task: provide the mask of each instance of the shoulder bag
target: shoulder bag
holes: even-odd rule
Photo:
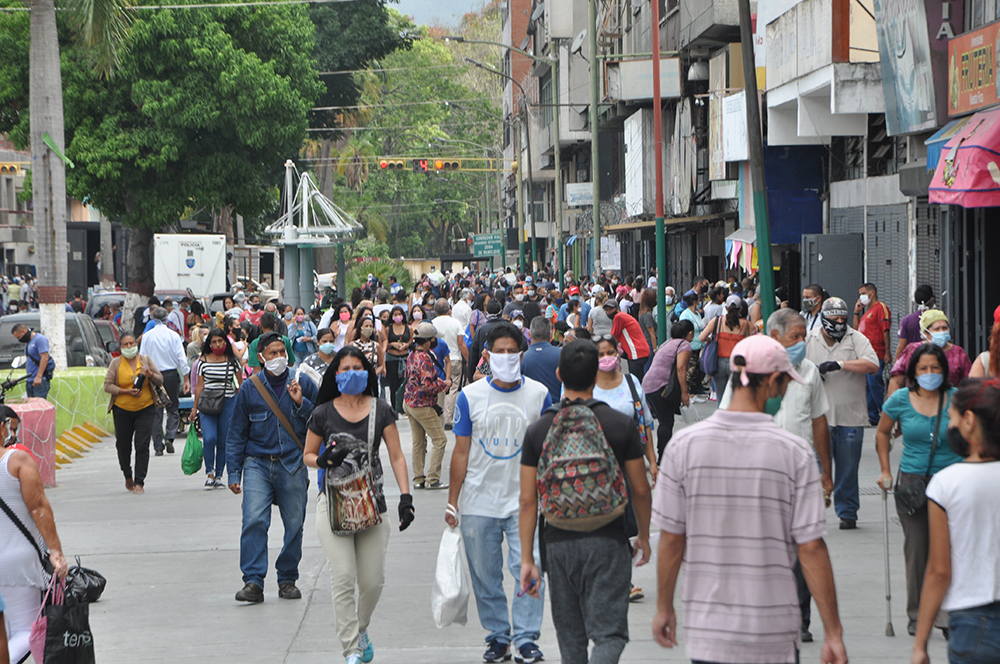
[[[10,519],[19,530],[31,544],[38,554],[40,561],[45,572],[51,576],[55,570],[47,554],[30,533],[26,527],[1,497],[0,499],[0,508]]]
[[[714,375],[718,367],[718,337],[723,318],[721,315],[715,318],[715,326],[709,342],[702,350],[700,359],[702,370],[708,375]]]
[[[681,398],[681,390],[677,365],[680,345],[682,340],[676,340],[675,357],[671,369],[671,374],[667,384],[660,392],[660,397],[667,401],[676,402],[680,402]],[[662,353],[662,350],[657,351]]]
[[[947,385],[943,385],[940,392],[937,413],[935,420],[927,472],[924,476],[912,476],[904,486],[900,482],[901,469],[897,471],[897,479],[894,491],[894,498],[897,510],[902,514],[912,516],[926,507],[927,501],[926,490],[931,478],[931,473],[934,456],[936,450],[938,437],[943,409],[944,396]]]
[[[342,463],[335,469],[329,469],[325,472],[323,490],[326,497],[329,523],[334,535],[351,535],[376,526],[382,522],[374,492],[375,483],[372,468],[375,451],[375,428],[377,416],[377,398],[372,397],[368,422],[367,448],[352,447]]]
[[[230,376],[231,361],[227,358],[225,378],[221,387],[203,388],[198,401],[198,411],[203,414],[210,415],[217,415],[222,412],[224,401],[226,397],[226,393],[230,386],[232,378]]]
[[[264,386],[260,378],[260,374],[256,373],[251,376],[250,381],[256,388],[265,402],[287,432],[304,453],[304,446],[288,419],[280,409],[271,395]]]
[[[633,407],[637,424],[639,429],[642,446],[646,450],[647,441],[651,439],[651,432],[645,422],[642,401],[632,380],[633,376],[629,374],[623,374],[623,380],[628,383],[633,402]]]

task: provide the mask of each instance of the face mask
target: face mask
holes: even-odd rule
[[[805,357],[806,351],[806,345],[804,341],[800,341],[785,349],[793,366],[798,366]]]
[[[523,301],[525,297],[523,293],[518,293],[520,294],[515,294],[515,300],[519,302]]]
[[[392,321],[393,319],[393,322],[398,324],[403,322],[403,317],[399,315],[394,315]]]
[[[284,318],[287,320],[291,320],[293,317],[293,313],[291,312],[287,312],[284,314]]]
[[[373,334],[374,330],[374,328],[363,328],[362,327],[361,332],[364,337],[369,337]]]
[[[350,313],[346,312],[342,312],[339,314],[339,318],[341,322],[348,322],[350,319]]]
[[[673,296],[665,296],[665,297],[664,301],[667,306],[671,305],[675,302]]]
[[[837,323],[825,317],[821,317],[821,322],[824,329],[829,336],[836,341],[842,340],[846,334],[847,328],[846,322]]]
[[[296,317],[296,321],[297,323],[301,323],[304,322],[305,317],[302,315],[300,315]]]
[[[221,356],[225,354],[225,348],[224,346],[220,348],[214,347],[211,348],[211,352],[217,356]]]
[[[930,308],[927,304],[921,303],[922,304],[918,304],[916,308],[918,312],[922,312],[926,311]]]
[[[611,372],[617,369],[619,365],[619,358],[615,356],[604,356],[599,359],[599,371]]]
[[[284,373],[287,368],[287,357],[279,356],[263,362],[265,368],[272,376],[278,376]]]
[[[949,331],[943,331],[941,332],[935,332],[931,333],[931,340],[933,344],[940,348],[944,348],[947,343],[951,340],[950,333]]]
[[[252,311],[258,311],[260,308],[260,304],[259,303],[255,303],[251,304]]]
[[[532,290],[528,290],[530,291],[527,291],[527,296],[530,298],[535,296],[536,292],[537,291]]]
[[[332,342],[328,342],[320,345],[319,350],[323,353],[327,355],[333,355],[336,351],[335,346]]]
[[[17,339],[21,342],[21,343],[26,344],[30,342],[31,338],[31,333],[29,332],[25,332],[22,336]]]
[[[511,383],[519,381],[521,376],[520,353],[496,354],[490,352],[489,362],[492,374],[497,379],[503,382]]]
[[[952,427],[947,430],[946,436],[947,442],[952,451],[960,457],[967,458],[970,454],[968,441],[962,435],[957,427]]]
[[[923,389],[933,391],[941,387],[944,379],[944,375],[939,373],[929,373],[916,376],[918,385]]]
[[[125,348],[121,348],[121,355],[128,359],[132,359],[136,357],[138,353],[138,347],[136,346]]]
[[[816,305],[817,301],[815,298],[808,298],[803,300],[803,304],[806,309],[810,310]]]
[[[866,294],[862,294],[860,297],[860,301],[864,306],[868,306],[870,302],[870,296]]]
[[[423,316],[423,311],[419,309],[415,309],[413,313],[413,319],[416,320],[422,320]]]
[[[339,391],[343,394],[354,395],[362,393],[368,385],[369,380],[369,376],[368,372],[361,370],[351,370],[342,372],[336,374],[336,380]]]

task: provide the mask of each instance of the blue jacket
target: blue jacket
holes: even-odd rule
[[[279,456],[282,465],[290,472],[296,471],[303,463],[303,453],[268,406],[250,379],[244,381],[237,395],[226,444],[228,478],[228,484],[241,483],[245,457]],[[284,387],[279,390],[281,394],[276,394],[263,374],[261,380],[291,424],[304,446],[308,421],[313,411],[318,389],[314,382],[305,375],[300,375],[298,379],[302,389],[302,404],[297,406]]]

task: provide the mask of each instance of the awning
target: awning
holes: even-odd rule
[[[752,228],[739,228],[725,238],[725,247],[727,260],[726,269],[735,269],[741,266],[747,273],[757,269],[756,230]]]
[[[706,221],[718,220],[730,218],[736,216],[732,213],[717,213],[717,214],[694,216],[678,217],[667,217],[664,221],[665,226],[669,226]],[[641,220],[643,221],[632,222],[610,225],[602,228],[603,233],[611,234],[646,228],[655,228],[655,220]]]
[[[939,161],[940,155],[945,144],[960,131],[972,116],[967,116],[948,123],[924,142],[927,147],[927,171],[934,171]]]
[[[753,228],[740,228],[725,238],[726,242],[737,241],[754,244],[756,243],[756,230]]]
[[[575,242],[576,241],[578,236],[574,234],[568,238],[566,242],[566,246],[572,246]]]
[[[959,205],[968,208],[975,208],[1000,206],[1000,108],[974,114],[944,146],[929,189],[929,202],[934,203]]]

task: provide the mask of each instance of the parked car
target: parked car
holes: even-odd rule
[[[103,343],[105,349],[114,357],[120,356],[120,340],[122,333],[122,328],[117,324],[109,320],[96,319],[94,322]]]
[[[112,357],[105,347],[93,319],[85,314],[67,312],[65,316],[65,333],[67,348],[67,358],[68,366],[106,367],[110,364]],[[25,313],[8,315],[0,318],[0,369],[10,368],[13,358],[24,354],[24,345],[12,335],[13,326],[23,324],[36,331],[41,331],[39,311]]]

